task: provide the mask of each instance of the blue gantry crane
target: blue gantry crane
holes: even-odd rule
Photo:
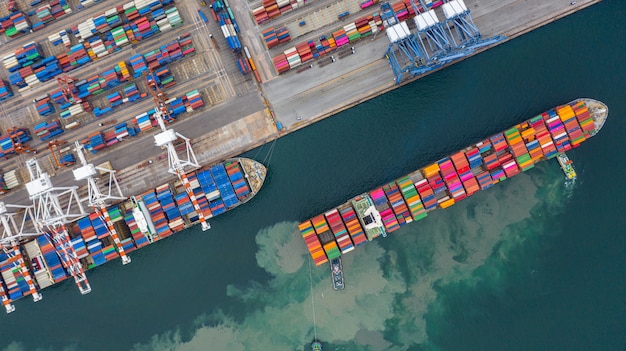
[[[463,0],[446,0],[442,7],[446,20],[446,26],[449,34],[453,41],[456,48],[464,50],[468,53],[478,48],[491,45],[505,39],[505,36],[496,36],[489,38],[483,38],[480,32],[474,23],[469,10]]]
[[[436,68],[441,65],[437,62],[432,62],[427,55],[423,51],[415,35],[410,32],[405,21],[400,22],[389,3],[381,3],[381,17],[383,21],[390,44],[386,52],[386,57],[390,64],[396,78],[396,84],[400,83],[404,74],[407,74],[415,76]]]
[[[423,0],[411,0],[411,5],[415,13],[414,22],[418,31],[417,38],[423,51],[428,58],[442,58],[451,53],[454,49],[450,42],[451,40],[444,24],[439,21],[434,9],[429,9]]]

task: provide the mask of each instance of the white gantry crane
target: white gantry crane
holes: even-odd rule
[[[155,145],[159,147],[166,147],[168,152],[168,159],[169,167],[168,172],[177,175],[181,181],[191,201],[198,216],[203,232],[211,228],[204,215],[191,186],[184,168],[196,169],[200,168],[193,150],[189,139],[171,129],[167,129],[165,125],[164,117],[170,115],[165,103],[166,99],[165,95],[159,88],[153,75],[149,83],[155,104],[155,110],[154,117],[157,121],[161,129],[160,133],[154,135],[155,141]],[[178,154],[174,142],[180,139],[185,143],[186,154],[185,158],[181,159]],[[154,75],[151,71],[149,74]]]
[[[36,159],[28,159],[26,163],[31,179],[26,185],[26,189],[33,204],[33,218],[40,231],[46,233],[60,257],[63,265],[74,279],[82,295],[91,291],[84,269],[71,242],[65,224],[82,217],[86,215],[76,191],[77,187],[54,187],[48,174],[42,171]]]
[[[117,179],[115,175],[115,170],[97,167],[87,162],[83,151],[83,147],[78,140],[75,143],[75,151],[78,156],[82,166],[73,170],[74,177],[78,181],[86,179],[88,183],[88,203],[103,221],[105,224],[124,265],[130,263],[131,259],[126,254],[120,239],[108,212],[107,207],[107,201],[112,200],[121,201],[127,199],[123,195]],[[101,192],[97,182],[96,175],[98,175],[98,171],[108,175],[107,189],[105,193]]]
[[[32,206],[11,205],[0,202],[0,222],[1,228],[0,245],[8,258],[8,262],[13,266],[24,279],[28,286],[29,294],[33,296],[33,300],[36,302],[42,299],[42,295],[38,292],[26,263],[19,247],[20,241],[25,238],[37,236],[41,234],[35,230],[33,225],[28,225],[30,220],[33,219]],[[0,283],[0,298],[7,313],[13,312],[15,308]]]

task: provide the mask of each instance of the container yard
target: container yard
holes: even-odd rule
[[[481,190],[485,190],[498,183],[533,168],[537,162],[556,158],[569,181],[575,177],[575,172],[565,152],[577,147],[585,140],[596,135],[603,126],[608,116],[608,106],[596,100],[583,98],[551,109],[495,135],[389,183],[352,199],[338,207],[300,223],[298,227],[314,262],[318,266],[337,259],[342,255],[379,236],[386,237],[408,223],[424,219],[429,212],[438,208],[445,209]],[[367,233],[367,240],[363,240],[363,232]],[[348,215],[339,217],[338,212]]]
[[[38,302],[42,288],[72,277],[83,293],[90,291],[85,271],[120,257],[123,263],[130,262],[130,252],[196,223],[208,227],[208,219],[248,200],[261,186],[266,172],[261,165],[251,168],[223,161],[262,144],[491,47],[598,1],[582,0],[574,6],[554,0],[474,0],[362,2],[251,1],[247,2],[152,0],[119,1],[55,0],[47,2],[7,2],[0,4],[0,114],[0,148],[0,191],[4,214],[25,213],[39,189],[26,186],[34,179],[46,179],[43,183],[72,190],[80,200],[92,194],[90,185],[77,183],[76,166],[101,165],[82,175],[88,179],[100,171],[99,186],[114,187],[126,196],[92,199],[73,218],[66,218],[63,227],[53,226],[34,240],[12,240],[11,234],[3,238],[2,275],[3,303],[9,312],[13,300],[29,294]],[[442,202],[436,190],[445,187],[467,196],[493,180],[482,175],[465,181],[462,177],[438,180],[434,189],[410,187],[410,180],[385,185],[351,201],[302,228],[317,265],[335,259],[377,236],[384,236],[409,222],[424,217],[429,209],[453,204],[454,196]],[[498,168],[499,180],[531,167],[538,150],[517,144],[524,134],[503,134],[504,142],[515,146],[512,156],[519,165]],[[569,121],[562,126],[574,135],[568,143],[576,145],[587,136]],[[193,143],[194,163],[174,158],[172,150],[190,150]],[[105,181],[105,169],[116,171],[119,182]],[[468,39],[459,34],[460,22],[467,23]],[[412,54],[404,57],[397,48],[412,47]],[[445,45],[428,39],[440,35],[447,38]],[[32,228],[12,228],[17,237]],[[85,161],[72,146],[78,140]],[[203,168],[199,166],[221,164],[224,169]]]

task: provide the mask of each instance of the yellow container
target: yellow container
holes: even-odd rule
[[[424,168],[423,171],[426,177],[429,177],[435,174],[440,170],[439,165],[435,163],[436,164],[433,164]]]
[[[455,200],[452,198],[449,199],[441,203],[439,206],[443,209],[447,208],[455,204]]]

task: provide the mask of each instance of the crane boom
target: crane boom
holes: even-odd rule
[[[0,202],[0,224],[2,229],[0,239],[0,245],[7,258],[7,263],[16,268],[28,286],[28,292],[23,293],[26,295],[32,295],[35,302],[42,300],[42,295],[39,293],[21,252],[19,246],[21,239],[32,236],[41,235],[35,230],[35,225],[32,221],[32,206],[13,205]],[[0,286],[0,296],[7,313],[11,313],[15,309],[5,291]],[[21,220],[16,221],[16,217],[21,217]],[[9,208],[18,210],[10,211]]]
[[[189,139],[171,129],[167,129],[165,124],[164,117],[170,115],[165,103],[166,99],[165,95],[160,89],[157,84],[154,75],[151,80],[149,80],[150,89],[155,105],[155,112],[154,116],[161,129],[161,133],[155,134],[155,145],[167,148],[168,152],[169,172],[174,174],[180,179],[191,202],[198,216],[203,232],[211,228],[207,221],[203,211],[200,206],[191,186],[184,167],[188,166],[194,169],[201,168],[198,164]],[[181,161],[173,141],[182,139],[186,147],[186,159]],[[153,71],[148,74],[153,75]]]
[[[115,176],[115,171],[94,166],[88,163],[85,157],[82,146],[79,141],[74,142],[76,146],[75,150],[81,162],[82,166],[73,170],[74,176],[77,181],[86,179],[88,183],[89,203],[99,217],[105,224],[124,265],[131,262],[130,257],[126,254],[116,229],[109,215],[106,202],[111,199],[118,200],[124,200],[125,198],[122,194],[120,187]],[[107,195],[101,192],[95,178],[96,170],[109,174],[108,191]],[[113,194],[114,186],[119,196]]]
[[[81,217],[85,214],[75,187],[57,188],[53,186],[48,174],[42,171],[36,159],[32,159],[25,161],[32,181],[26,184],[26,189],[33,204],[34,212],[32,218],[37,227],[37,231],[44,233],[53,245],[67,271],[74,279],[81,293],[86,294],[92,291],[79,258],[70,240],[65,224],[70,221]],[[76,212],[74,206],[79,206]]]

